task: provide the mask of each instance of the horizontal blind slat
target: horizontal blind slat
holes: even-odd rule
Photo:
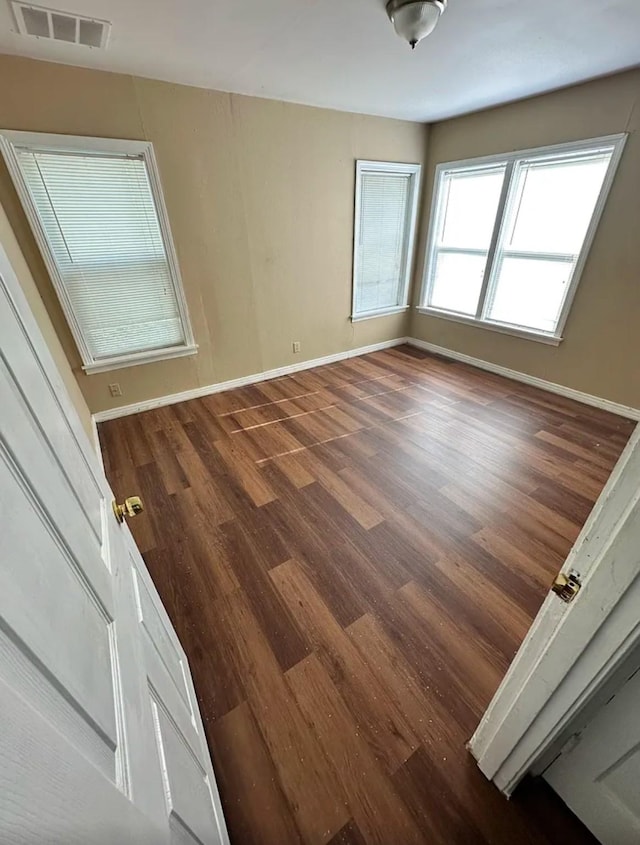
[[[175,291],[145,163],[143,158],[54,151],[17,147],[16,155],[60,276],[92,356],[102,358],[183,344],[185,339]]]
[[[411,176],[407,174],[365,173],[361,175],[358,269],[356,284],[356,311],[366,311],[395,306],[400,304],[408,206]]]

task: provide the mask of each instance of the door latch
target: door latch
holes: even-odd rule
[[[579,573],[572,570],[568,573],[561,572],[556,578],[550,590],[557,595],[564,603],[569,603],[574,600],[580,590],[582,585]]]

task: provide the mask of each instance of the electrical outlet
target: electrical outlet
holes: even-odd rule
[[[109,392],[112,397],[122,397],[122,391],[119,383],[113,383],[108,385]]]
[[[294,341],[292,344],[293,353],[300,353],[301,351],[301,343],[298,341]]]

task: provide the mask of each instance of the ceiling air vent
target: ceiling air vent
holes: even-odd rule
[[[12,0],[12,4],[19,32],[24,35],[76,44],[94,48],[106,48],[111,26],[110,22],[84,17],[70,13],[32,5]]]

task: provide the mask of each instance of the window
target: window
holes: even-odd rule
[[[82,358],[85,371],[92,372],[196,353],[152,148],[150,143],[6,132],[0,134],[2,150],[33,229]]]
[[[362,161],[357,161],[354,237],[354,274],[352,320],[364,319],[402,311],[407,308],[417,211],[420,165]]]
[[[578,143],[437,166],[421,311],[558,344],[579,278],[627,137],[620,135]]]

